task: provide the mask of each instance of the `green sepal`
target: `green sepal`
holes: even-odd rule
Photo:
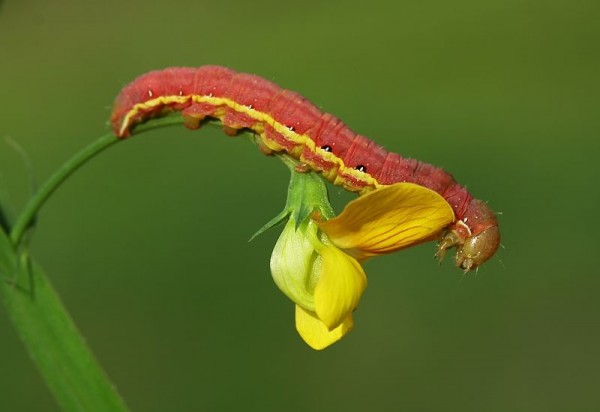
[[[326,186],[320,176],[314,172],[296,172],[295,167],[296,163],[282,156],[282,159],[290,169],[291,173],[287,196],[286,205],[283,211],[264,225],[256,232],[252,236],[249,240],[250,242],[259,235],[283,222],[288,216],[294,220],[297,229],[310,218],[315,211],[321,214],[326,219],[333,217],[334,213],[330,205]]]
[[[264,225],[254,233],[248,241],[249,243],[253,240],[258,236],[262,234],[268,230],[282,223],[284,219],[288,216],[290,212],[286,209],[285,209]]]

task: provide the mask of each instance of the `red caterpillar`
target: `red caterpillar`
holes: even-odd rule
[[[220,119],[227,134],[233,135],[240,129],[251,129],[258,135],[263,150],[268,153],[285,152],[322,174],[326,179],[349,190],[361,193],[398,182],[411,182],[430,188],[443,196],[453,208],[456,220],[446,228],[438,246],[437,256],[441,259],[448,248],[457,246],[456,265],[466,270],[475,268],[490,258],[499,246],[500,236],[495,215],[485,202],[475,199],[448,173],[431,165],[388,152],[370,140],[354,132],[333,115],[322,112],[299,94],[282,88],[256,75],[240,73],[218,66],[205,66],[198,68],[169,68],[144,74],[123,89],[116,100],[111,119],[115,134],[123,138],[129,136],[134,125],[147,119],[171,111],[182,111],[186,127],[198,128],[206,117]]]

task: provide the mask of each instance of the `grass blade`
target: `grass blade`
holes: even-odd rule
[[[27,253],[15,251],[5,232],[0,229],[0,299],[6,308],[17,331],[56,399],[64,411],[127,411],[126,406],[91,353],[59,298],[39,266],[28,257]]]

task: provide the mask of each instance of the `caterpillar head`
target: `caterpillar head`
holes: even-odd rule
[[[456,222],[449,227],[442,237],[438,245],[438,250],[435,254],[441,262],[447,249],[456,246],[457,250],[455,258],[456,266],[461,268],[466,272],[475,269],[488,260],[494,255],[500,244],[500,234],[496,217],[494,213],[485,202],[474,199],[469,206],[463,219]]]
[[[466,271],[468,271],[476,268],[492,257],[495,253],[500,243],[500,234],[497,226],[491,226],[475,236],[467,237],[462,245],[458,245],[455,259],[456,265]]]

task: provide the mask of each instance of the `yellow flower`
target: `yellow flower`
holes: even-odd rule
[[[391,252],[435,238],[443,228],[454,220],[452,209],[440,195],[430,190],[414,184],[400,183],[375,190],[350,202],[338,217],[334,217],[327,198],[324,182],[312,173],[292,173],[286,209],[262,229],[259,233],[288,217],[287,223],[273,251],[271,259],[271,271],[276,284],[296,305],[296,329],[308,345],[317,350],[323,349],[340,339],[353,328],[352,312],[356,309],[367,284],[366,275],[359,262],[370,257]]]
[[[305,342],[315,349],[323,349],[344,336],[353,326],[352,313],[356,308],[366,286],[366,276],[361,266],[356,260],[328,242],[327,238],[319,232],[317,225],[311,218],[297,226],[295,219],[291,215],[274,249],[271,259],[271,271],[276,284],[296,305],[296,328]]]

